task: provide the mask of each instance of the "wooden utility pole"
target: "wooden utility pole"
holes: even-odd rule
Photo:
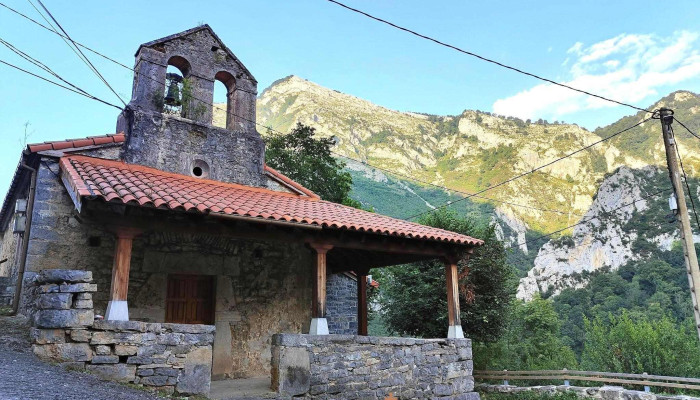
[[[693,306],[697,332],[700,338],[700,311],[697,296],[700,291],[700,270],[694,244],[693,238],[681,177],[678,166],[677,154],[677,147],[671,126],[673,119],[673,111],[662,107],[659,111],[659,115],[662,127],[663,136],[669,173],[672,182],[680,219],[680,230],[689,284]]]

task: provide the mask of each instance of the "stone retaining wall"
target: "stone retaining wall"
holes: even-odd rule
[[[606,400],[700,400],[700,398],[683,395],[674,396],[657,394],[649,392],[633,390],[629,390],[618,386],[586,387],[581,387],[565,385],[533,386],[523,387],[508,385],[495,385],[479,384],[476,389],[482,392],[509,393],[515,394],[526,392],[535,392],[550,395],[567,392],[574,393],[582,398],[590,398]]]
[[[278,334],[273,336],[272,359],[272,386],[280,395],[305,397],[317,399],[383,399],[391,393],[399,399],[446,399],[479,400],[479,395],[474,390],[471,340],[467,339],[418,339],[336,335],[321,336],[292,334]]]
[[[47,270],[39,273],[35,279],[35,301],[34,326],[31,333],[34,353],[43,360],[62,364],[73,369],[89,371],[105,379],[137,384],[169,393],[192,394],[208,394],[211,380],[212,347],[215,326],[160,323],[149,323],[133,321],[114,321],[94,320],[92,293],[98,289],[92,282],[92,272],[75,270]]]

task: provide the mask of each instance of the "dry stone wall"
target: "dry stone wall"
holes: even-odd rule
[[[471,341],[467,339],[419,339],[337,335],[318,336],[312,335],[278,334],[273,337],[272,360],[272,386],[280,395],[324,399],[383,399],[391,394],[402,399],[446,399],[479,400],[479,394],[473,391],[474,385]]]
[[[582,398],[589,398],[605,400],[700,400],[700,398],[683,395],[679,395],[675,396],[671,395],[658,394],[650,392],[626,389],[619,386],[583,387],[564,385],[530,386],[524,387],[509,385],[496,385],[478,384],[477,388],[480,392],[503,393],[517,394],[520,393],[532,392],[540,394],[554,395],[560,393],[573,393]]]
[[[207,394],[210,388],[214,326],[161,323],[149,323],[133,321],[114,321],[94,320],[92,295],[97,289],[97,285],[92,283],[92,272],[79,270],[47,270],[39,273],[34,280],[35,303],[34,326],[31,333],[34,353],[43,360],[60,363],[67,367],[93,373],[105,379],[136,384],[170,393],[191,394]]]

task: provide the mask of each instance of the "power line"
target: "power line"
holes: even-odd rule
[[[624,106],[640,111],[651,112],[651,111],[626,103],[599,95],[558,82],[523,70],[515,67],[513,67],[450,44],[401,26],[358,9],[354,8],[335,0],[326,0],[341,7],[392,27],[437,44],[457,51],[484,61],[534,78],[549,83],[593,97]]]
[[[376,170],[378,170],[423,184],[451,192],[467,195],[472,195],[472,193],[450,188],[419,179],[414,177],[391,170],[373,165],[365,161],[347,156],[332,150],[330,152],[338,156],[367,166]],[[496,202],[513,206],[531,209],[546,212],[550,212],[565,215],[573,215],[580,216],[580,214],[569,212],[565,212],[560,210],[541,208],[506,201],[484,196],[473,196],[475,197]]]
[[[673,119],[677,122],[684,128],[692,135],[697,138],[700,139],[700,135],[699,135],[695,133],[687,127],[684,123],[679,120],[674,116]]]
[[[597,215],[581,221],[577,223],[554,231],[520,243],[508,246],[507,248],[519,247],[528,244],[564,231],[574,227],[580,225],[587,223],[594,220],[600,219],[602,217]],[[632,206],[633,205],[640,201],[642,201],[668,191],[673,190],[670,188],[666,188],[646,196],[640,198],[629,203],[624,204],[611,210],[603,211],[602,216],[612,216],[612,213],[626,207]]]
[[[687,190],[694,216],[698,227],[700,227],[700,220],[697,213],[693,197],[693,194],[689,186],[688,181],[687,175],[684,169],[682,158],[677,145],[673,147],[675,147],[677,155],[683,176],[683,180]],[[671,129],[672,137],[676,137],[674,136],[672,127],[669,124],[669,129]]]
[[[70,91],[91,99],[98,101],[102,103],[116,108],[121,111],[124,110],[120,107],[89,94],[84,93],[67,86],[58,83],[41,76],[28,71],[17,66],[0,59],[0,63],[4,64],[10,67],[40,79],[57,86]]]
[[[61,35],[61,37],[68,46],[93,72],[110,90],[126,107],[126,103],[118,94],[104,77],[75,43],[75,42],[55,18],[42,2],[41,0],[37,0],[38,2],[51,19],[61,31],[65,35]],[[32,6],[53,29],[56,33],[58,31],[53,27],[51,23],[37,8],[32,2],[31,0],[27,0]],[[67,40],[69,40],[73,45],[69,44]]]
[[[463,192],[420,180],[400,173],[372,165],[363,161],[352,158],[333,151],[332,153],[340,156],[369,166],[376,169],[385,171],[398,176],[402,176],[412,180],[453,192],[464,194],[466,197],[446,204],[438,207],[436,209],[445,207],[467,199],[472,197],[476,197],[514,206],[528,208],[548,212],[553,212],[565,215],[569,214],[560,210],[544,209],[490,198],[483,196],[478,196],[482,193],[529,174],[554,163],[611,138],[647,121],[644,120],[633,126],[569,154],[561,158],[537,168],[531,171],[476,193]],[[138,74],[138,71],[98,52],[82,44],[77,44],[100,56]],[[59,36],[64,37],[57,30],[48,28],[0,2],[0,5],[10,10]],[[237,117],[280,134],[285,134],[281,132],[259,123],[241,116],[233,114]],[[193,96],[193,99],[223,111],[228,113],[228,111],[214,104]],[[160,84],[166,83],[146,75],[142,75]],[[418,216],[436,210],[434,209],[407,218],[412,219]],[[78,43],[69,38],[74,44]],[[578,215],[572,212],[571,214]]]
[[[40,61],[32,57],[5,40],[0,37],[0,43],[27,61],[49,73],[63,82],[68,85],[84,94],[89,95],[86,91],[63,78],[46,65]]]
[[[642,124],[651,119],[651,116],[631,126],[612,134],[605,138],[583,147],[545,164],[506,180],[461,199],[454,202],[444,204],[434,209],[417,214],[407,218],[409,220],[434,211],[438,209],[444,208],[456,203],[467,199],[471,197],[476,196],[504,185],[540,170],[562,160],[572,156],[580,152],[588,149],[598,144],[613,138]]]

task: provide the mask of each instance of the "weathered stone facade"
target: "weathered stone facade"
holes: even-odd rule
[[[264,174],[264,145],[255,125],[256,112],[257,81],[252,75],[206,24],[185,32],[141,45],[136,55],[134,83],[129,109],[120,115],[117,125],[117,131],[127,132],[128,138],[122,157],[126,162],[149,166],[170,172],[260,187],[266,186],[267,180]],[[177,67],[182,75],[188,88],[186,94],[183,88],[181,116],[163,114],[163,105],[167,66]],[[226,130],[212,126],[212,111],[214,84],[217,79],[227,87],[227,113]],[[195,167],[200,167],[201,176],[193,172]]]
[[[280,334],[273,337],[273,359],[272,378],[273,388],[281,395],[326,399],[383,399],[390,394],[402,399],[452,399],[479,400],[479,394],[473,391],[474,385],[471,341],[467,339],[417,339],[335,335],[324,336]]]
[[[92,293],[97,292],[97,285],[92,282],[92,272],[80,270],[47,270],[39,273],[35,279],[34,290],[37,310],[34,315],[34,327],[31,332],[34,353],[43,360],[60,363],[69,368],[91,372],[105,379],[137,384],[170,393],[193,394],[208,394],[211,378],[212,348],[215,326],[94,320]]]
[[[329,331],[331,334],[354,335],[358,333],[357,303],[357,282],[355,278],[346,273],[329,274],[327,281],[327,299],[326,308]]]

